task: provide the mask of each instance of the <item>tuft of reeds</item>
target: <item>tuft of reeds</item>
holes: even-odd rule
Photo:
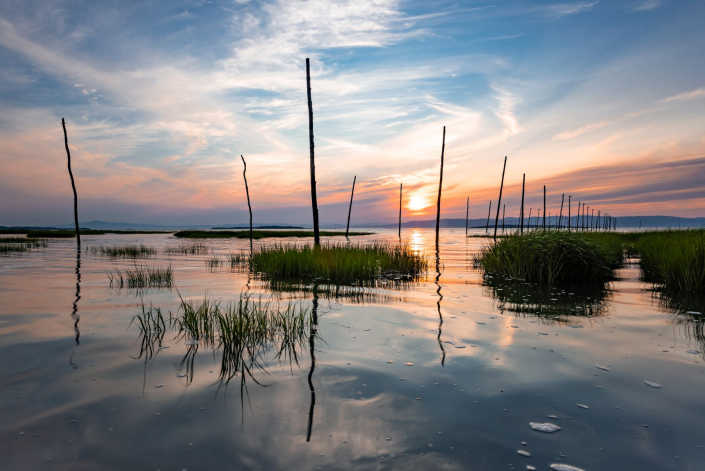
[[[154,255],[158,252],[155,248],[141,244],[128,244],[126,245],[104,246],[90,246],[87,250],[94,255],[101,255],[113,258],[148,258]]]
[[[197,255],[204,254],[208,253],[209,249],[207,245],[203,243],[198,242],[196,243],[187,243],[175,245],[167,245],[164,249],[164,253],[168,255]]]
[[[691,229],[689,230],[679,230],[657,231],[642,233],[633,241],[631,249],[641,257],[641,266],[644,280],[664,286],[671,290],[691,291],[705,293],[705,229]]]
[[[347,284],[359,281],[372,280],[384,277],[415,279],[424,274],[428,268],[428,262],[425,256],[416,253],[406,244],[376,243],[365,245],[347,245],[327,243],[319,247],[308,245],[290,245],[278,244],[256,248],[250,259],[250,266],[253,271],[273,279],[298,279],[311,278]]]
[[[34,248],[47,247],[47,241],[42,239],[19,237],[2,237],[0,240],[0,254],[4,254],[21,252],[25,252]]]
[[[604,282],[613,278],[613,270],[621,261],[621,256],[616,260],[614,252],[582,234],[553,231],[534,231],[523,234],[513,234],[483,249],[475,258],[475,264],[484,268],[486,272],[534,283],[545,284],[582,281],[593,282]]]
[[[174,280],[172,265],[165,267],[150,267],[146,265],[139,265],[135,264],[133,268],[129,268],[124,270],[116,269],[106,272],[110,283],[110,287],[119,289],[124,288],[132,289],[153,288],[171,288]]]

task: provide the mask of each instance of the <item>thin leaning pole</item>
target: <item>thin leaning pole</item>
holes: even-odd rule
[[[502,225],[502,232],[504,235],[505,229],[505,216],[506,204],[504,204],[503,207],[502,216],[503,214]]]
[[[400,239],[401,237],[401,231],[402,211],[402,197],[403,183],[400,183],[399,204],[399,218],[398,235]]]
[[[559,231],[562,227],[562,214],[564,203],[564,198],[565,194],[563,192],[562,197],[561,204],[558,222],[558,229]]]
[[[443,130],[441,161],[440,169],[439,188],[437,202],[437,207],[436,230],[436,244],[438,247],[439,235],[440,223],[441,201],[442,188],[443,174],[444,156],[445,140],[446,128],[444,125]]]
[[[568,232],[572,231],[571,230],[571,195],[569,195],[569,199],[568,214]]]
[[[65,146],[67,154],[67,163],[74,196],[74,209],[75,229],[78,247],[80,248],[81,244],[79,224],[78,218],[77,207],[77,193],[74,178],[71,167],[71,159],[70,152],[68,144],[67,132],[64,118],[62,118],[62,124],[65,140]]]
[[[491,213],[491,203],[492,205],[491,199],[489,203],[488,215],[486,223],[486,234],[488,233],[489,225],[489,221]]]
[[[521,208],[520,215],[521,219],[520,224],[520,233],[523,234],[524,222],[524,205],[525,183],[525,174],[523,174],[522,191]]]
[[[245,157],[241,155],[242,162],[244,167],[243,172],[243,176],[246,190],[247,200],[249,212],[249,235],[251,252],[253,247],[253,222],[251,205],[250,201],[249,190],[247,181],[246,176],[246,163],[244,158]]]
[[[309,120],[310,159],[311,194],[314,236],[314,246],[320,246],[319,216],[318,212],[316,188],[315,169],[314,137],[313,130],[313,117],[311,91],[310,68],[310,63],[309,58],[306,58],[306,67],[307,89],[308,102]]]
[[[356,179],[356,175],[355,174],[352,187],[350,203],[349,207],[349,211],[347,221],[346,232],[345,236],[348,237],[350,222],[352,204],[353,204],[354,191]]]
[[[502,176],[500,189],[496,215],[494,233],[494,238],[496,241],[498,222],[499,214],[501,203],[503,187],[503,183],[506,169],[507,156],[505,156]]]

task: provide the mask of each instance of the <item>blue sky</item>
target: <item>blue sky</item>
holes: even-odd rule
[[[705,2],[685,0],[437,2],[374,1],[42,2],[5,0],[0,7],[0,197],[13,203],[0,208],[0,225],[65,223],[71,220],[71,189],[66,173],[60,119],[67,118],[82,218],[166,224],[214,224],[245,221],[246,207],[239,154],[246,155],[255,222],[309,223],[308,138],[304,60],[311,57],[319,198],[323,223],[343,223],[353,174],[358,180],[354,221],[394,221],[399,182],[406,188],[404,218],[427,219],[434,211],[442,128],[447,125],[444,217],[464,217],[466,197],[470,197],[472,216],[483,217],[488,199],[496,198],[503,157],[509,155],[505,196],[509,214],[518,205],[522,173],[527,173],[528,203],[538,202],[544,184],[549,184],[549,206],[559,205],[563,191],[616,215],[651,214],[703,216],[705,189],[697,176],[705,164],[705,32]]]

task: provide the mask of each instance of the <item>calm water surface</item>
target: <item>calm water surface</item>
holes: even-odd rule
[[[464,237],[464,231],[443,230],[437,261],[432,230],[407,230],[403,235],[414,248],[427,254],[433,268],[425,280],[408,287],[381,285],[374,289],[338,290],[310,285],[279,292],[245,273],[206,268],[207,255],[167,256],[160,252],[165,245],[185,242],[166,235],[109,235],[83,237],[84,250],[78,261],[74,240],[49,241],[49,247],[0,259],[0,450],[3,469],[151,470],[254,469],[447,469],[454,470],[549,469],[552,464],[564,464],[587,470],[705,470],[705,375],[702,315],[696,314],[697,302],[658,298],[640,281],[638,265],[627,265],[606,291],[571,286],[548,291],[523,283],[487,278],[472,267],[471,255],[489,240]],[[235,377],[226,388],[219,380],[221,354],[203,347],[197,352],[168,332],[163,345],[148,362],[140,353],[139,330],[129,323],[145,302],[177,315],[180,295],[198,304],[207,294],[226,303],[245,293],[283,301],[293,299],[317,310],[318,331],[296,346],[298,363],[269,354],[251,377]],[[114,260],[85,253],[86,246],[143,243],[161,250],[148,264],[174,267],[175,288],[139,292],[110,289],[105,270],[133,265],[131,260]],[[205,241],[216,254],[247,250],[249,242],[242,240]],[[532,430],[530,422],[555,424],[562,429],[550,434]],[[394,231],[353,240],[397,240]]]

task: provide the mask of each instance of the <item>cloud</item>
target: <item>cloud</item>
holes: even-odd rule
[[[599,3],[599,0],[598,1],[588,2],[563,3],[551,5],[538,8],[537,11],[541,12],[546,16],[556,18],[582,13],[590,10]]]
[[[554,136],[552,140],[567,140],[572,139],[580,135],[605,127],[609,123],[603,122],[598,123],[590,124],[577,129],[563,132]]]
[[[634,11],[644,11],[653,10],[658,8],[662,5],[663,1],[661,0],[643,0],[640,4],[633,8]]]
[[[681,93],[667,98],[662,101],[668,102],[672,102],[687,101],[699,99],[705,97],[705,88],[699,88],[701,89],[694,90],[690,92]]]

